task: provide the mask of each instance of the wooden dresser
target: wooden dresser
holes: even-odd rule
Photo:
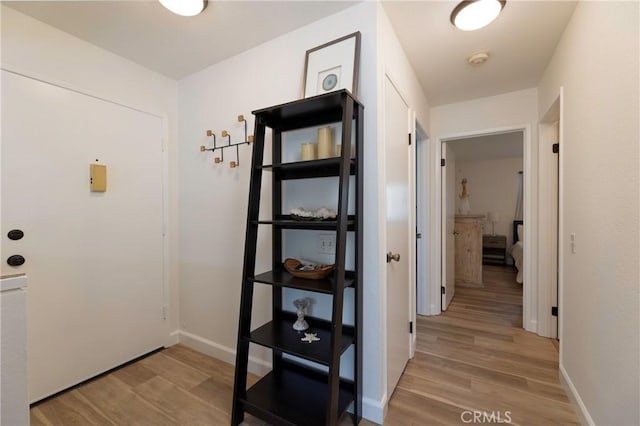
[[[485,217],[484,215],[455,215],[455,282],[456,286],[471,287],[483,287],[482,272],[483,237],[482,234],[482,223]]]

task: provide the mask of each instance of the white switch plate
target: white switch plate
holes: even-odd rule
[[[335,234],[331,233],[332,234],[326,233],[318,233],[318,253],[322,254],[333,255],[335,254],[336,238]]]

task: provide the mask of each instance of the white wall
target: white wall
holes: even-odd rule
[[[166,262],[169,286],[168,302],[169,306],[169,332],[177,328],[178,308],[177,263],[170,260],[177,258],[177,182],[176,142],[177,136],[176,83],[172,80],[25,15],[3,5],[1,9],[2,21],[2,68],[58,85],[164,117],[167,134],[168,162],[168,224],[169,247]],[[122,152],[124,158],[128,153]]]
[[[507,158],[488,160],[464,161],[456,161],[456,187],[458,196],[461,190],[461,180],[466,177],[468,181],[467,186],[470,196],[471,214],[482,214],[487,215],[489,211],[499,213],[500,221],[494,223],[496,235],[507,235],[507,249],[513,242],[513,221],[517,198],[517,189],[518,173],[523,168],[522,157],[516,158]],[[483,230],[483,234],[492,234],[492,222],[485,221]],[[456,211],[459,211],[460,199],[456,196]]]
[[[379,411],[382,385],[378,375],[382,371],[381,342],[378,326],[379,310],[378,256],[377,191],[371,189],[372,182],[376,182],[377,159],[376,148],[377,89],[376,80],[376,4],[363,3],[284,35],[192,75],[179,82],[180,141],[181,247],[181,320],[182,340],[191,345],[233,363],[236,345],[250,168],[251,147],[241,147],[241,167],[232,170],[226,165],[212,165],[212,155],[199,152],[198,145],[211,143],[205,139],[205,130],[210,129],[219,134],[222,129],[229,130],[236,141],[240,128],[234,119],[240,113],[249,119],[249,127],[253,130],[253,110],[301,98],[306,50],[355,31],[362,32],[360,75],[358,97],[364,105],[365,181],[368,189],[364,196],[365,211],[374,213],[365,216],[364,285],[364,324],[370,324],[364,331],[364,413],[368,418],[377,417],[370,410]],[[270,287],[257,285],[254,301],[254,327],[270,319]],[[259,235],[256,271],[270,270],[270,230],[266,228]],[[270,179],[267,174],[263,182],[263,214],[270,211]],[[269,360],[267,351],[252,351],[253,360],[259,364]],[[268,147],[266,158],[271,158]]]
[[[639,115],[639,6],[637,2],[579,2],[572,18],[539,85],[539,111],[545,113],[557,97],[560,87],[564,88],[561,158],[563,163],[562,232],[561,276],[560,363],[562,374],[580,403],[584,416],[590,424],[635,425],[640,423],[638,407],[640,383],[639,374],[639,239]],[[569,247],[569,234],[575,234],[576,250],[573,254]]]
[[[536,247],[536,235],[530,234],[537,224],[537,140],[538,106],[537,89],[533,88],[504,94],[435,107],[431,109],[431,137],[434,142],[431,147],[431,180],[429,201],[432,205],[435,212],[429,226],[436,231],[435,235],[439,237],[441,228],[440,217],[441,182],[440,174],[441,140],[458,138],[475,134],[485,134],[508,129],[524,128],[529,130],[525,133],[524,166],[525,172],[528,166],[532,173],[524,176],[525,195],[524,200],[525,215],[529,214],[526,230],[528,234],[525,239],[531,247]],[[527,302],[524,307],[525,329],[534,332],[537,328],[537,290],[528,284],[537,282],[536,270],[530,265],[525,264],[525,277],[524,290]],[[432,282],[437,283],[440,276],[440,251],[433,251]],[[534,250],[525,247],[525,251],[532,260],[531,264],[536,265]],[[440,314],[438,303],[431,303],[431,314]],[[438,286],[432,284],[433,300],[437,302]],[[439,244],[437,238],[430,238],[434,246]]]

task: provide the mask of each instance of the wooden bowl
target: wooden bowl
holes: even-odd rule
[[[284,265],[285,269],[292,275],[295,277],[307,279],[323,279],[327,277],[334,269],[334,265],[321,265],[317,268],[313,270],[305,271],[297,269],[302,266],[302,263],[296,259],[289,258],[285,260]]]

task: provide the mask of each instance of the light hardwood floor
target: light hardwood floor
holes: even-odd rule
[[[410,361],[390,401],[385,426],[420,426],[450,424],[464,424],[473,414],[462,414],[466,411],[482,411],[504,419],[508,410],[513,425],[542,425],[579,424],[558,379],[558,354],[550,340],[521,330],[521,286],[515,283],[513,272],[502,268],[489,267],[485,271],[485,289],[458,288],[449,310],[439,317],[419,317],[417,327],[418,346],[415,358]],[[181,345],[176,345],[37,405],[31,409],[31,425],[229,425],[231,398],[234,371],[232,366]],[[265,425],[260,421],[248,416],[246,424],[250,426]],[[371,422],[363,421],[360,425],[371,426]],[[249,380],[252,384],[257,378],[252,376]],[[350,424],[345,418],[341,425]]]
[[[522,287],[515,282],[515,272],[510,268],[484,266],[484,288],[458,288],[449,309],[440,316],[418,318],[416,356],[409,363],[389,403],[389,409],[385,424],[394,425],[441,425],[468,424],[475,411],[499,417],[504,422],[507,410],[512,424],[539,426],[580,424],[559,380],[558,353],[551,340],[522,330]]]

